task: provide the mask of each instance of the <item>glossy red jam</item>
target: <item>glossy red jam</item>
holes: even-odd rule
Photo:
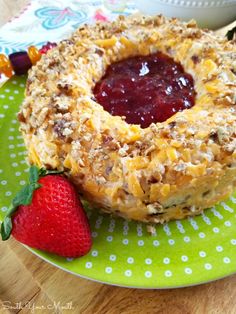
[[[101,104],[111,115],[125,116],[128,123],[133,124],[139,124],[142,128],[146,128],[153,122],[162,122],[166,120],[177,112],[190,108],[194,105],[195,97],[194,83],[191,75],[184,72],[183,67],[168,56],[160,52],[147,56],[132,57],[113,64],[109,66],[104,76],[96,85],[94,89],[94,94],[97,102]]]

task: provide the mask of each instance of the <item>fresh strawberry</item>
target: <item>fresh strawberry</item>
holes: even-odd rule
[[[86,254],[90,249],[92,244],[89,224],[81,203],[74,187],[67,179],[59,175],[46,175],[46,171],[33,166],[30,170],[30,183],[21,190],[14,199],[12,207],[9,210],[1,226],[1,232],[3,240],[9,239],[10,233],[19,241],[31,247],[35,248],[67,257],[78,257]]]

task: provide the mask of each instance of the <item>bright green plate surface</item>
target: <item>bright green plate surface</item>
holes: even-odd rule
[[[92,250],[87,256],[73,260],[62,258],[35,250],[33,252],[60,268],[81,276],[106,283],[132,287],[155,288],[161,288],[193,285],[217,279],[235,273],[236,268],[236,193],[225,202],[205,211],[205,213],[195,218],[172,222],[156,228],[156,236],[150,236],[147,232],[144,224],[132,222],[128,222],[118,218],[116,219],[90,211],[88,213],[92,229],[93,243]],[[3,219],[5,212],[11,201],[13,195],[27,179],[27,171],[28,167],[25,161],[26,153],[22,138],[18,130],[19,125],[16,118],[16,114],[23,98],[25,83],[25,78],[14,78],[0,89],[0,219]]]

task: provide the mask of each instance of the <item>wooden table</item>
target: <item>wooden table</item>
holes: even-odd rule
[[[0,314],[11,313],[70,313],[83,313],[90,314],[101,313],[106,314],[131,313],[143,313],[147,314],[158,313],[184,314],[191,313],[197,314],[208,313],[219,313],[232,314],[236,313],[236,275],[208,284],[187,288],[167,290],[141,290],[116,287],[105,285],[87,280],[74,276],[54,267],[35,256],[25,248],[13,239],[6,242],[0,242]],[[4,24],[8,19],[20,9],[27,0],[0,0],[0,25]]]

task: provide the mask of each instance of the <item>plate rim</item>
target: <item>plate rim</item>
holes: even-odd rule
[[[182,285],[173,286],[168,286],[164,287],[160,286],[153,286],[147,287],[143,286],[121,285],[123,284],[112,283],[107,281],[103,281],[86,276],[80,274],[63,267],[50,260],[43,256],[32,248],[22,243],[17,241],[18,243],[24,247],[33,254],[45,262],[46,262],[53,266],[74,276],[84,279],[99,283],[113,286],[123,288],[137,289],[148,290],[159,290],[178,289],[192,287],[201,285],[214,282],[234,275],[236,274],[236,270],[231,273],[224,276],[224,275],[214,279],[210,280],[202,281],[198,283]]]

